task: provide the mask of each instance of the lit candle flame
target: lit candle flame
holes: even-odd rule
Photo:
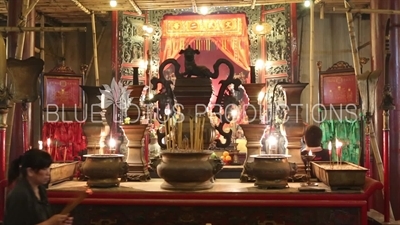
[[[47,138],[47,147],[50,147],[51,143],[51,139],[49,138]]]
[[[39,150],[42,150],[43,148],[43,141],[38,141],[38,146]]]
[[[112,150],[113,149],[116,147],[116,143],[115,139],[111,138],[110,138],[109,142],[109,146]]]
[[[309,156],[313,156],[311,149],[308,154]]]
[[[342,145],[342,141],[341,143],[337,138],[335,144],[337,149],[338,148],[342,147],[343,143]]]
[[[265,94],[262,90],[258,95],[258,100],[259,104],[264,98]]]
[[[332,143],[333,142],[329,141],[328,148],[329,151],[333,150],[332,149]]]

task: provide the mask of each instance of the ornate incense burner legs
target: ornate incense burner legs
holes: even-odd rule
[[[302,158],[306,163],[306,183],[302,183],[301,186],[318,186],[318,184],[310,181],[311,179],[311,161],[317,156],[313,155],[303,155]]]

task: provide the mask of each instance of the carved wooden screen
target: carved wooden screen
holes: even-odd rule
[[[261,50],[266,52],[266,78],[287,78],[291,71],[291,37],[290,26],[291,28],[290,20],[290,4],[278,4],[274,5],[270,5],[264,6],[264,10],[262,11],[264,21],[272,25],[272,31],[266,35],[265,42],[265,48]]]
[[[133,67],[139,67],[139,84],[144,84],[144,69],[140,68],[143,67],[145,58],[144,55],[145,38],[143,34],[143,27],[145,20],[145,16],[139,16],[135,14],[129,12],[119,13],[119,45],[118,49],[119,59],[121,71],[121,78],[124,83],[131,84],[133,81]]]

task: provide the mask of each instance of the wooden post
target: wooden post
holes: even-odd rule
[[[98,86],[100,85],[99,76],[98,59],[97,50],[97,41],[96,24],[94,11],[93,13],[92,11],[91,18],[92,31],[93,53],[94,66],[95,78],[95,82],[96,86]]]
[[[23,51],[25,39],[25,32],[23,31],[18,34],[17,43],[17,47],[15,55],[16,60],[17,59],[22,60],[23,55]],[[22,18],[21,18],[19,23],[19,27],[25,27],[26,25],[27,14],[25,13],[27,10],[29,5],[29,1],[27,0],[23,0],[22,7]]]
[[[310,1],[310,61],[309,74],[310,72],[309,85],[309,102],[308,109],[309,107],[308,114],[308,124],[314,124],[313,109],[314,97],[313,99],[314,89],[315,69],[315,64],[316,66],[314,55],[314,40],[315,38],[314,33],[315,19],[314,12],[314,8],[315,6],[313,1]]]
[[[68,32],[75,31],[82,32],[86,32],[86,27],[42,27],[0,27],[0,31],[3,32],[19,32],[23,31],[26,32],[30,31],[35,32],[41,32],[39,31],[46,32]]]
[[[335,8],[334,6],[333,11],[339,12],[354,13],[372,14],[379,14],[400,15],[400,10],[391,10],[373,9],[359,9],[349,8],[347,7],[343,9],[344,8]]]
[[[361,74],[361,67],[359,53],[357,45],[357,41],[356,36],[354,29],[354,22],[352,13],[350,11],[346,11],[346,15],[348,28],[351,46],[352,56],[353,60],[353,64],[356,76],[360,76]],[[347,1],[348,0],[344,0],[344,4],[347,9],[351,9],[349,8],[351,7]]]
[[[98,40],[97,38],[96,48],[98,48],[102,38],[105,31],[105,26],[103,26],[100,34]],[[87,69],[87,73],[89,74],[92,66],[93,64],[94,59],[94,55],[93,55],[90,61]]]
[[[40,22],[40,29],[41,27],[40,36],[40,57],[44,62],[45,58],[45,50],[44,52],[45,44],[45,33],[43,29],[45,26],[45,19],[44,15],[41,15]]]

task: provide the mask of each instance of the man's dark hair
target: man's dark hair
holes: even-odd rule
[[[322,136],[322,131],[318,126],[314,125],[311,125],[307,127],[304,133],[304,138],[305,142],[308,147],[319,147],[321,146]]]

